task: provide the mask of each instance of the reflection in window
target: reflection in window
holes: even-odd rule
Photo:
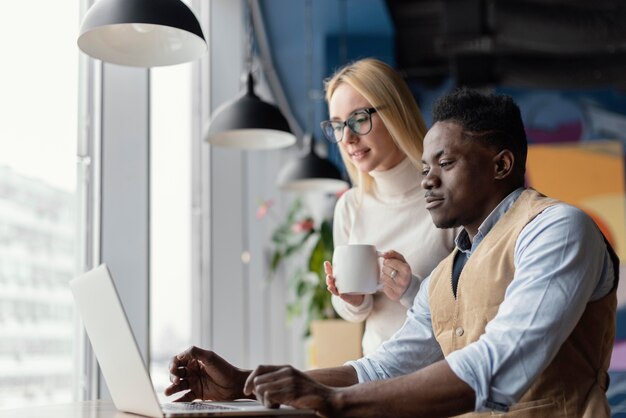
[[[0,2],[0,38],[17,40],[3,43],[3,67],[0,79],[0,111],[4,116],[0,128],[0,407],[5,408],[72,401],[74,393],[73,373],[76,368],[73,351],[75,326],[72,300],[67,283],[75,274],[76,258],[76,210],[75,206],[78,78],[78,53],[76,42],[79,8],[77,2],[51,2],[47,0],[31,0],[22,2]],[[24,31],[25,20],[37,31]]]

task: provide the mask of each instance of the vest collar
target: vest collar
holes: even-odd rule
[[[502,216],[506,213],[519,197],[526,188],[520,187],[512,192],[500,202],[484,220],[479,227],[473,241],[470,241],[469,236],[464,228],[455,239],[455,244],[458,249],[469,257],[475,250],[480,243]]]

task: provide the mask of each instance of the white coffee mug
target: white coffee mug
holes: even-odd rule
[[[358,244],[338,245],[334,250],[332,263],[333,271],[333,275],[336,280],[336,287],[340,294],[371,294],[383,288],[379,283],[380,272],[379,253],[373,245]]]

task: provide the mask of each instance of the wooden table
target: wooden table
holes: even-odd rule
[[[121,412],[117,410],[111,401],[93,400],[95,401],[86,401],[67,404],[44,406],[30,407],[15,409],[0,409],[0,417],[3,418],[138,418],[138,415]],[[308,416],[298,415],[299,418],[305,418]],[[315,415],[310,416],[315,418]],[[285,416],[280,417],[285,418]]]

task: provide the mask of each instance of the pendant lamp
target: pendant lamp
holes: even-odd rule
[[[91,57],[115,64],[139,67],[148,67],[172,65],[194,60],[202,56],[207,50],[207,45],[200,25],[193,12],[181,0],[98,0],[86,13],[81,26],[78,41],[79,48]]]
[[[342,177],[340,171],[329,161],[319,156],[315,151],[315,138],[309,133],[304,135],[303,142],[304,148],[309,148],[304,154],[285,165],[278,175],[277,182],[278,187],[284,191],[307,192],[322,192],[335,193],[345,190],[349,185]],[[305,30],[306,56],[305,77],[307,93],[307,104],[308,112],[307,118],[309,130],[313,128],[314,110],[311,97],[316,97],[312,92],[312,73],[313,57],[312,52],[313,48],[312,29],[312,0],[306,0],[305,5]]]
[[[343,179],[338,169],[328,160],[320,157],[315,151],[314,143],[314,139],[311,134],[306,134],[303,141],[309,145],[308,152],[285,165],[278,175],[277,184],[280,189],[284,191],[301,192],[308,192],[315,191],[331,193],[336,193],[344,190],[349,187],[348,183]]]
[[[204,138],[211,144],[223,147],[242,149],[270,149],[287,147],[296,143],[296,138],[291,132],[288,122],[277,107],[260,99],[254,92],[254,78],[249,70],[246,84],[247,88],[238,98],[221,106],[215,111]]]
[[[292,134],[288,123],[278,107],[262,100],[254,91],[254,79],[252,72],[254,33],[254,28],[252,16],[252,2],[247,0],[245,11],[245,22],[246,38],[245,51],[247,75],[246,90],[235,99],[220,106],[214,113],[204,137],[207,142],[217,146],[229,148],[255,150],[287,147],[296,143],[296,137]]]

